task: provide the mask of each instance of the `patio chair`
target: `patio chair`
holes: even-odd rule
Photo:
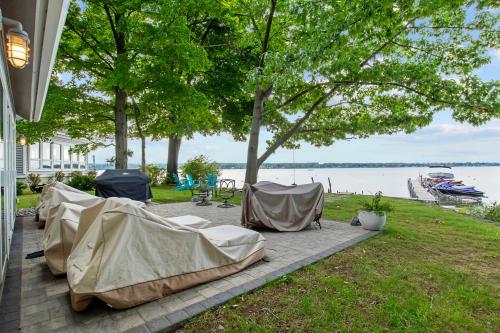
[[[186,174],[186,178],[187,182],[188,185],[190,190],[192,191],[197,188],[200,187],[201,183],[201,180],[195,181],[194,180],[190,174]]]
[[[181,181],[176,173],[174,173],[172,174],[174,182],[176,183],[176,187],[174,191],[185,190],[189,190],[190,188],[187,180],[185,180]]]
[[[211,174],[209,174],[205,180],[208,190],[211,190],[213,195],[215,192],[215,196],[217,196],[217,188],[218,190],[217,183],[217,175]]]
[[[220,180],[219,189],[219,196],[223,198],[224,202],[223,203],[218,205],[217,207],[222,208],[229,208],[234,207],[234,205],[229,203],[228,202],[229,199],[234,197],[236,189],[235,183],[235,179],[222,179]]]

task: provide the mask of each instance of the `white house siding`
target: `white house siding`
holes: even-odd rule
[[[28,174],[33,173],[38,174],[44,179],[53,176],[55,172],[62,171],[67,175],[74,171],[78,171],[87,172],[88,159],[86,154],[80,154],[70,153],[71,148],[82,142],[71,139],[62,135],[50,138],[50,142],[41,142],[25,146],[18,145],[17,150],[18,155],[16,160],[17,174],[17,179],[24,179]]]

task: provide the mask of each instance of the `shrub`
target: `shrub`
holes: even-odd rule
[[[496,222],[500,222],[500,204],[494,203],[491,204],[479,203],[466,208],[464,211],[467,214]]]
[[[148,164],[147,166],[146,164],[146,172],[145,172],[149,177],[151,186],[156,186],[160,184],[164,181],[166,170],[152,164]]]
[[[380,216],[382,216],[386,213],[392,211],[392,208],[390,204],[386,202],[381,202],[382,196],[382,191],[381,193],[380,191],[376,193],[371,202],[365,202],[363,205],[363,210],[367,211],[372,212]]]
[[[16,195],[19,196],[23,194],[23,190],[26,188],[26,184],[23,182],[18,181],[17,183],[16,181]]]
[[[194,180],[202,179],[206,178],[208,174],[220,175],[220,169],[217,163],[212,161],[209,161],[207,157],[203,155],[199,155],[189,160],[184,164],[180,168],[183,175],[188,175],[188,174],[192,176]]]
[[[40,185],[42,181],[40,175],[33,173],[29,173],[26,178],[26,182],[29,188],[32,193],[39,193],[41,192],[41,188]]]
[[[70,180],[66,184],[70,186],[83,191],[88,191],[94,189],[94,184],[93,182],[95,177],[95,173],[90,172],[86,175],[82,174],[82,172],[78,171],[73,171],[70,176]]]
[[[58,171],[53,175],[53,179],[54,181],[63,182],[65,178],[65,175],[63,171]]]
[[[492,221],[500,223],[500,204],[494,203],[492,205],[488,206],[487,213],[485,214],[485,218]]]

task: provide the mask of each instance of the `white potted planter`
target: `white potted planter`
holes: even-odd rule
[[[392,208],[390,204],[386,202],[381,202],[382,197],[382,193],[380,191],[375,194],[370,202],[365,202],[363,205],[363,209],[358,212],[358,218],[360,222],[362,227],[367,230],[376,231],[382,230],[386,222],[387,212],[391,212]]]
[[[364,229],[373,231],[377,231],[382,230],[386,222],[386,212],[382,215],[378,215],[377,213],[370,211],[361,211],[358,213],[358,217],[361,224]]]

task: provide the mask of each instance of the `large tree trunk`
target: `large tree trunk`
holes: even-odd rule
[[[146,138],[143,136],[141,136],[141,169],[144,173],[146,170]]]
[[[116,86],[115,91],[115,169],[128,169],[127,140],[128,135],[127,132],[127,123],[126,104],[127,96],[126,92]]]
[[[251,184],[255,184],[257,181],[257,177],[259,168],[258,161],[258,151],[261,122],[262,113],[265,96],[263,92],[257,89],[255,96],[254,103],[251,127],[248,145],[247,158],[246,168],[245,183]]]
[[[179,153],[182,137],[178,137],[177,135],[173,135],[169,137],[168,147],[168,151],[167,170],[169,176],[170,176],[174,173],[178,174],[178,161]]]

